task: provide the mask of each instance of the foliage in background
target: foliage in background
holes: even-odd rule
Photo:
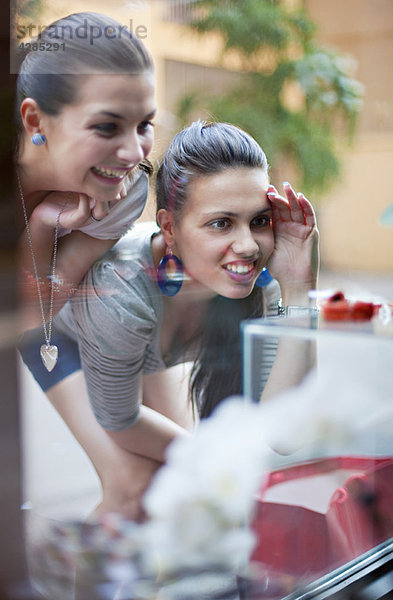
[[[15,5],[15,10],[17,15],[22,18],[34,18],[39,15],[42,8],[42,0],[16,0]]]
[[[185,124],[199,108],[206,107],[216,120],[231,122],[243,128],[256,138],[265,151],[273,169],[284,157],[294,163],[300,175],[299,183],[304,191],[320,194],[339,178],[340,163],[335,144],[337,132],[350,140],[353,133],[357,115],[361,105],[362,86],[349,75],[353,61],[336,52],[321,48],[315,41],[316,27],[303,9],[291,10],[278,0],[199,0],[197,4],[196,18],[188,25],[202,34],[213,32],[221,34],[224,41],[224,54],[236,52],[241,61],[243,69],[241,84],[224,95],[201,96],[197,91],[183,98],[179,105],[178,115]]]

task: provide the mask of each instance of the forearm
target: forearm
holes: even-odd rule
[[[263,390],[261,397],[261,403],[290,388],[299,384],[307,373],[315,366],[316,360],[316,346],[314,341],[299,338],[290,335],[286,336],[283,335],[279,337],[276,356],[268,378]],[[314,284],[290,288],[283,286],[282,303],[283,307],[288,306],[304,307],[310,309],[310,319],[315,306],[314,301],[310,299],[308,293],[310,288],[314,289]]]
[[[115,244],[117,240],[98,240],[78,231],[75,231],[59,240],[55,270],[55,279],[53,299],[53,316],[59,311],[75,292],[81,280],[93,263]],[[23,312],[23,330],[30,329],[42,324],[42,318],[38,296],[36,279],[26,232],[24,232],[21,241],[21,276],[20,281]],[[41,294],[45,316],[48,318],[49,312],[49,300],[51,295],[52,275],[52,255],[54,240],[54,230],[32,222],[30,226]]]
[[[32,217],[29,222],[29,226],[32,246],[33,247],[35,263],[37,268],[38,276],[45,279],[50,272],[55,236],[55,229],[42,224],[39,220]],[[21,235],[19,248],[20,262],[21,268],[34,275],[34,264],[27,230],[25,229]]]
[[[279,273],[276,277],[280,286],[283,306],[288,306],[292,305],[297,306],[310,307],[315,306],[315,301],[310,298],[309,291],[317,289],[320,263],[319,254],[319,235],[315,234],[311,246],[301,252],[297,258],[290,262],[285,271]]]
[[[262,403],[295,386],[299,385],[303,379],[311,370],[315,366],[316,360],[316,346],[314,341],[304,339],[300,339],[293,336],[281,336],[278,345],[276,357],[268,379],[262,393],[260,402]]]
[[[319,267],[319,236],[314,209],[302,193],[296,193],[288,183],[283,183],[285,197],[280,196],[274,186],[269,186],[268,195],[272,210],[272,221],[274,233],[274,250],[267,265],[272,276],[276,278],[280,285],[282,297],[282,307],[301,307],[314,309],[308,292],[317,288]],[[275,360],[261,397],[261,402],[300,382],[306,373],[311,369],[315,362],[315,348],[313,342],[303,341],[289,335],[280,337]],[[290,313],[284,309],[284,315]]]
[[[42,320],[39,293],[41,297],[44,314],[48,314],[50,296],[53,252],[55,237],[55,230],[40,223],[38,219],[31,218],[29,223],[30,231],[30,240],[27,230],[23,232],[19,244],[19,286],[21,303],[23,311],[23,329],[31,328],[42,324]]]
[[[82,279],[94,262],[104,255],[118,240],[109,240],[97,239],[78,231],[74,231],[59,241],[59,247],[56,272],[57,278],[61,283],[56,299],[57,309],[58,311],[64,303],[63,299],[68,299],[75,291],[76,288]]]
[[[160,413],[146,406],[141,405],[138,419],[132,427],[122,431],[107,431],[110,436],[120,447],[133,453],[139,455],[158,461],[161,463],[165,462],[165,453],[168,446],[176,437],[190,435],[188,431]]]

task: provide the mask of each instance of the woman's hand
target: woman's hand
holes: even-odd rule
[[[113,205],[126,197],[131,183],[126,179],[121,190],[114,200],[110,202],[97,202],[85,194],[73,192],[65,192],[55,191],[48,194],[41,203],[37,205],[32,214],[32,218],[42,226],[53,229],[56,227],[57,218],[60,212],[59,224],[61,228],[72,230],[88,225],[91,221],[91,217],[98,221],[104,218],[109,212]]]
[[[60,192],[56,191],[48,194],[41,203],[37,205],[32,214],[31,218],[42,226],[55,229],[58,217],[60,227],[72,230],[85,225],[89,222],[95,202],[85,194],[80,194],[73,192]]]
[[[127,176],[123,182],[121,190],[114,199],[113,201],[107,202],[94,202],[94,199],[91,203],[91,214],[95,221],[99,221],[103,219],[109,212],[114,205],[118,202],[123,199],[127,196],[128,192],[132,186],[132,184],[128,176]]]
[[[267,193],[272,209],[272,218],[275,242],[273,252],[267,264],[269,271],[280,283],[284,304],[303,304],[307,299],[308,290],[316,288],[319,268],[319,235],[317,227],[315,214],[312,206],[303,194],[295,192],[289,184],[284,184],[284,191],[287,198],[280,196],[274,186],[269,186]]]

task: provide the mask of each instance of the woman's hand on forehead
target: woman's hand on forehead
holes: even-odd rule
[[[297,288],[301,290],[310,289],[315,286],[319,267],[319,251],[318,247],[319,237],[315,213],[311,204],[302,193],[296,193],[289,183],[283,183],[285,197],[280,195],[274,186],[269,186],[267,194],[272,210],[272,219],[275,242],[274,249],[268,263],[269,272],[279,281],[282,288]]]

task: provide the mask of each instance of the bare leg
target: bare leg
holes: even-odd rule
[[[198,416],[193,414],[192,407],[188,397],[189,393],[188,386],[192,363],[183,363],[159,372],[144,376],[143,381],[143,404],[154,410],[161,413],[187,430],[192,431],[198,423]]]
[[[92,462],[102,484],[102,501],[94,513],[117,512],[130,519],[139,520],[144,516],[141,507],[141,499],[153,476],[160,464],[152,460],[125,451],[112,441],[103,428],[97,423],[89,403],[84,377],[82,371],[74,373],[50,389],[47,393],[49,399],[69,428]]]

